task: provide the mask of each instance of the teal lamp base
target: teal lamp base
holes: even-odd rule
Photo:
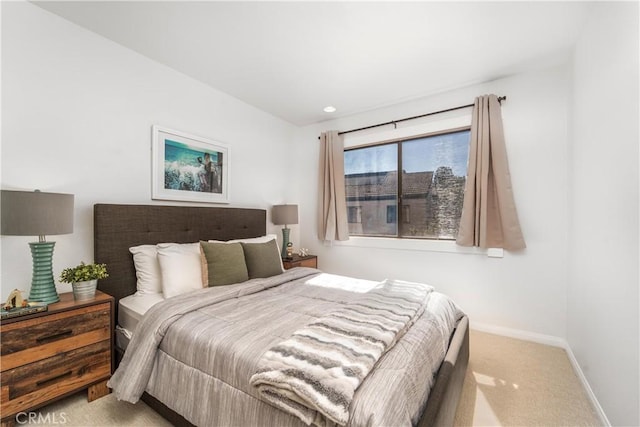
[[[288,258],[287,253],[287,248],[289,241],[290,229],[286,227],[282,228],[283,241],[281,255],[282,258],[284,259]]]
[[[56,291],[53,275],[52,266],[52,258],[55,242],[34,242],[29,243],[31,250],[33,262],[33,271],[31,287],[29,295],[29,301],[39,302],[43,302],[47,304],[53,303],[59,301],[59,297]]]

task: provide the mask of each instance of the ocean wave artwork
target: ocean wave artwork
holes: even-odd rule
[[[164,182],[164,188],[174,190],[218,193],[222,192],[221,172],[222,166],[222,153],[215,151],[206,152],[196,150],[185,144],[167,139],[165,139]]]

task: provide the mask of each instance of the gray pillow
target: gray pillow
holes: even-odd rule
[[[200,242],[203,253],[206,260],[206,265],[208,273],[208,287],[244,282],[249,279],[246,263],[242,246],[238,243],[222,243]]]
[[[275,239],[262,243],[241,243],[244,253],[246,265],[248,270],[249,278],[265,278],[283,273],[282,267],[281,256]]]

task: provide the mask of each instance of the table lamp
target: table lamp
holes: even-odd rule
[[[285,225],[282,230],[283,238],[283,242],[281,254],[281,258],[287,258],[287,246],[289,242],[290,229],[286,226],[289,224],[298,224],[298,205],[274,205],[272,209],[272,222],[276,225]]]
[[[73,232],[74,195],[55,193],[19,191],[1,190],[1,234],[19,236],[39,236],[39,241],[28,243],[31,249],[33,264],[33,272],[29,300],[38,302],[51,303],[59,301],[54,282],[52,267],[52,258],[55,242],[47,242],[44,235],[51,235],[68,234]]]

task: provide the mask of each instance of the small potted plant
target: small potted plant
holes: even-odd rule
[[[61,274],[60,279],[61,282],[70,283],[72,284],[74,299],[79,300],[90,299],[94,297],[97,285],[97,280],[106,278],[108,276],[106,264],[86,264],[82,261],[81,264],[75,267],[64,269]]]

